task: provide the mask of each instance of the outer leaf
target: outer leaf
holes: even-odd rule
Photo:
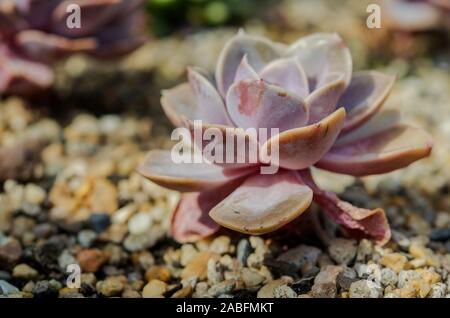
[[[361,176],[384,173],[405,167],[414,162],[429,155],[432,148],[432,140],[430,136],[421,129],[416,128],[405,125],[395,125],[375,134],[361,139],[352,143],[332,148],[315,166],[334,172],[347,174],[355,176]]]
[[[223,185],[234,179],[240,178],[250,173],[252,168],[246,169],[226,170],[218,166],[203,162],[201,163],[175,163],[171,157],[171,151],[154,150],[149,152],[144,162],[137,170],[141,175],[164,187],[180,191],[189,192],[195,192],[209,190]]]
[[[293,129],[283,132],[267,141],[263,146],[264,153],[272,153],[278,146],[279,156],[279,166],[289,169],[297,170],[306,168],[314,164],[318,161],[329,151],[340,132],[345,120],[345,110],[341,108],[318,123],[305,127]]]
[[[283,59],[279,59],[272,62],[265,66],[260,73],[261,78],[270,83],[281,87],[303,98],[307,96],[309,92],[308,81],[302,67],[299,63],[296,58],[285,58]]]
[[[347,120],[343,130],[348,131],[357,128],[365,122],[379,110],[388,96],[395,82],[395,76],[388,75],[375,71],[358,72],[353,76],[350,85],[339,100],[338,104],[345,107],[348,113]]]
[[[330,73],[340,73],[344,74],[344,80],[347,86],[350,81],[352,70],[352,61],[350,52],[346,45],[337,33],[317,33],[302,38],[291,45],[288,54],[293,56],[297,56],[308,78],[309,82],[310,92],[324,85]]]
[[[349,203],[338,198],[335,193],[320,189],[314,182],[309,170],[302,170],[299,173],[305,184],[311,188],[314,194],[314,202],[321,206],[328,216],[347,230],[351,236],[358,238],[368,238],[373,240],[378,244],[383,245],[389,241],[391,235],[389,225],[383,209],[370,210],[356,207]]]
[[[280,57],[284,54],[284,46],[278,43],[275,43],[263,37],[252,36],[248,35],[243,32],[240,32],[230,39],[224,47],[219,57],[216,70],[216,80],[219,91],[223,97],[225,97],[229,88],[232,84],[236,76],[236,72],[244,56],[247,55],[249,64],[258,72],[268,63],[273,60]]]
[[[255,174],[251,176],[238,188],[211,210],[210,215],[215,221],[223,226],[243,233],[256,234],[261,234],[273,231],[288,223],[297,217],[309,207],[312,199],[312,190],[305,186],[293,171],[280,171],[274,175],[265,175]]]

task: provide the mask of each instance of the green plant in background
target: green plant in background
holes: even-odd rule
[[[162,36],[169,35],[177,29],[185,27],[189,28],[192,27],[230,25],[239,24],[251,17],[255,17],[256,13],[262,8],[266,7],[275,1],[273,0],[173,0],[147,0],[147,8],[152,20],[152,24],[153,32],[158,36]]]

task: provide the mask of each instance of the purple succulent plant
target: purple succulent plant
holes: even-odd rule
[[[445,25],[450,26],[450,0],[383,0],[383,11],[386,15],[387,20],[391,28],[409,32],[424,31],[437,28]]]
[[[112,57],[127,53],[141,45],[146,37],[142,34],[145,18],[143,8],[144,0],[73,0],[69,1],[59,0],[0,0],[0,92],[15,93],[24,93],[51,86],[53,80],[52,63],[71,54],[81,52],[102,57]],[[75,4],[79,6],[81,14],[80,22],[80,28],[68,28],[67,21],[71,13],[67,11],[68,6]]]
[[[337,34],[320,33],[304,37],[289,46],[240,32],[225,45],[218,60],[215,76],[215,84],[200,72],[192,68],[188,70],[188,82],[163,92],[161,101],[164,111],[175,126],[193,127],[193,121],[201,119],[207,126],[222,130],[232,127],[238,136],[246,128],[279,128],[279,134],[256,140],[259,151],[271,151],[273,145],[278,145],[279,157],[277,174],[261,174],[259,168],[267,163],[261,160],[256,164],[212,164],[207,161],[200,163],[174,163],[170,151],[152,150],[138,170],[141,175],[163,186],[184,192],[172,219],[171,234],[180,242],[193,241],[214,234],[221,226],[247,234],[264,234],[280,228],[300,216],[314,200],[329,217],[342,226],[352,236],[369,238],[382,245],[390,239],[390,230],[384,211],[380,209],[370,210],[356,207],[338,198],[336,194],[320,189],[314,182],[310,170],[313,166],[333,172],[356,176],[386,173],[406,166],[430,154],[433,143],[429,135],[420,129],[398,123],[398,116],[388,113],[378,113],[394,84],[395,77],[375,71],[352,72],[352,61],[349,49]],[[204,151],[208,142],[196,144]]]

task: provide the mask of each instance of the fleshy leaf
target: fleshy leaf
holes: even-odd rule
[[[383,245],[389,241],[391,234],[388,222],[384,210],[379,208],[374,210],[370,210],[356,207],[348,202],[340,200],[335,193],[323,190],[318,187],[313,180],[309,170],[298,171],[305,184],[311,188],[314,194],[313,201],[321,206],[325,213],[336,222],[342,226],[348,231],[350,235],[356,238],[368,238],[375,241],[378,244]]]
[[[344,80],[347,86],[350,81],[352,70],[352,61],[350,51],[338,34],[334,33],[319,33],[307,36],[300,39],[291,45],[288,54],[291,56],[297,56],[305,72],[309,82],[309,87],[311,92],[315,89],[319,88],[324,85],[329,74],[336,73],[340,73],[344,74]]]
[[[234,82],[238,82],[238,81],[251,79],[256,80],[260,79],[260,77],[257,73],[249,63],[248,60],[247,55],[244,55],[241,62],[238,67],[236,73]]]
[[[245,129],[221,125],[206,124],[196,127],[195,123],[189,120],[185,120],[184,127],[187,127],[191,133],[191,139],[200,150],[204,158],[213,163],[218,165],[222,165],[227,168],[239,168],[259,164],[258,157],[259,144],[257,135],[246,132]],[[202,136],[205,138],[196,138],[196,134]],[[220,139],[216,140],[216,135],[221,135]],[[253,159],[251,154],[255,154]],[[214,148],[214,152],[210,151]]]
[[[202,119],[211,124],[227,125],[231,124],[226,111],[225,106],[219,94],[214,87],[208,80],[208,79],[194,69],[190,68],[188,70],[188,77],[191,88],[196,98],[197,112],[198,119]]]
[[[356,176],[361,176],[384,173],[405,167],[414,162],[429,155],[432,148],[432,139],[427,133],[420,129],[404,125],[394,125],[382,131],[345,145],[333,147],[315,166],[331,171]]]
[[[262,79],[271,84],[279,86],[303,98],[307,96],[309,92],[308,81],[302,67],[299,63],[296,58],[285,58],[276,60],[270,63],[261,70],[260,75]]]
[[[34,59],[42,61],[48,61],[65,56],[72,53],[81,52],[87,52],[95,50],[98,46],[98,44],[96,40],[92,38],[74,39],[70,39],[36,30],[24,30],[16,34],[16,43],[26,54]]]
[[[344,145],[349,144],[354,142],[365,138],[380,132],[394,126],[399,123],[401,117],[399,111],[390,109],[388,110],[384,110],[380,112],[375,115],[360,127],[356,129],[344,134],[340,134],[338,138],[334,144],[335,147]]]
[[[269,84],[262,80],[245,80],[233,84],[230,88],[227,95],[227,106],[230,117],[236,125],[245,129],[250,128],[277,128],[281,131],[303,126],[307,123],[309,113],[305,102],[299,97],[279,87]]]
[[[200,197],[201,193],[197,192],[192,193],[186,193],[182,194],[181,199],[172,217],[171,230],[170,229],[171,234],[179,243],[194,242],[198,240],[212,235],[220,229],[220,226],[211,219],[208,214],[210,208],[214,206],[217,203],[209,198],[209,200],[201,199]]]
[[[51,18],[51,13],[58,5],[60,1],[38,0],[15,0],[15,5],[21,15],[27,17],[27,21],[30,28],[43,28],[47,27]]]
[[[190,120],[203,119],[197,117],[198,109],[195,96],[189,84],[187,83],[182,83],[170,89],[162,91],[161,104],[164,111],[166,115],[173,124],[177,127],[183,126],[183,122],[185,118]]]
[[[336,106],[341,106],[337,104],[339,99],[345,88],[345,83],[343,74],[338,73],[334,74],[330,74],[327,80],[328,83],[317,89],[306,98],[306,102],[307,102],[310,113],[309,123],[311,124],[315,123],[319,121],[333,112],[336,108]]]
[[[287,171],[283,170],[274,175],[258,174],[254,174],[247,179],[232,193],[211,210],[210,215],[216,222],[223,226],[243,233],[256,234],[261,234],[276,230],[296,218],[309,207],[312,199],[312,190],[305,186],[295,172]]]
[[[205,191],[222,185],[234,179],[237,179],[251,173],[252,168],[234,169],[224,169],[216,165],[204,162],[198,163],[175,163],[172,157],[170,151],[154,150],[149,152],[145,160],[137,170],[141,175],[162,186],[168,188],[184,192],[190,192]]]
[[[345,108],[340,108],[330,115],[318,123],[304,127],[293,129],[283,132],[278,135],[271,138],[263,145],[262,151],[270,154],[275,151],[277,146],[279,147],[279,166],[289,169],[297,170],[306,168],[314,164],[319,160],[329,151],[340,132],[345,120]]]
[[[240,32],[230,39],[226,44],[222,50],[217,63],[216,74],[216,80],[218,89],[221,95],[225,97],[229,88],[234,81],[238,67],[240,64],[244,56],[247,55],[249,64],[258,72],[268,63],[273,60],[282,56],[285,49],[283,45],[271,41],[263,37],[254,36],[248,35],[243,32]]]
[[[359,127],[379,110],[388,96],[395,82],[395,76],[388,75],[375,71],[368,71],[364,72],[355,73],[349,86],[337,103],[347,109],[347,119],[343,131],[348,131]]]
[[[53,71],[47,65],[34,62],[19,58],[0,45],[0,92],[19,93],[27,94],[39,89],[44,89],[49,87],[52,85],[54,78]]]

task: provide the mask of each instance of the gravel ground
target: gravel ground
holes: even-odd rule
[[[392,230],[392,240],[381,248],[366,240],[358,241],[346,239],[334,223],[327,224],[329,241],[325,242],[310,237],[301,239],[276,236],[251,237],[229,232],[192,244],[178,244],[166,235],[171,215],[180,194],[162,188],[140,177],[134,170],[149,149],[169,147],[169,129],[158,116],[152,117],[128,110],[119,114],[93,115],[97,99],[92,99],[92,105],[85,104],[101,85],[76,102],[85,110],[75,107],[56,117],[42,114],[15,96],[0,102],[0,156],[7,159],[0,163],[0,259],[0,297],[48,298],[55,297],[171,297],[175,298],[196,297],[246,298],[251,297],[304,298],[316,297],[365,298],[425,297],[434,298],[450,297],[450,145],[447,140],[450,135],[450,96],[449,55],[437,55],[412,61],[395,59],[377,68],[399,74],[399,80],[386,104],[387,108],[401,109],[406,121],[424,127],[434,136],[436,144],[432,156],[401,171],[382,176],[356,179],[317,172],[318,184],[338,192],[342,198],[359,206],[385,208]],[[169,38],[146,45],[116,67],[135,74],[127,87],[123,77],[113,78],[122,82],[118,88],[109,91],[114,102],[133,94],[130,104],[149,105],[158,110],[158,88],[180,81],[188,64],[211,68],[222,44],[234,31],[220,30],[191,35],[184,40]],[[92,62],[75,56],[60,67],[57,86],[69,99],[71,90],[82,96],[77,87],[83,83],[83,70],[93,70]],[[289,0],[277,13],[284,17],[286,31],[282,38],[287,40],[298,36],[294,29],[318,30],[311,21],[328,21],[328,18],[311,17],[306,27],[296,25],[307,8]],[[379,39],[372,43],[352,44],[358,69],[375,64],[370,49]],[[80,288],[69,288],[67,266],[78,263],[82,271]],[[280,37],[277,24],[267,28],[253,22],[249,27],[251,31]],[[353,31],[343,37],[365,38],[363,31],[346,26],[337,29]],[[147,73],[152,73],[151,83],[144,81]],[[309,213],[322,213],[315,205]],[[62,109],[67,110],[68,104],[61,104]]]

